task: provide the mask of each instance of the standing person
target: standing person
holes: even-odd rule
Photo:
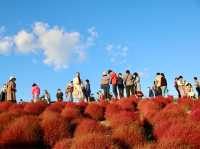
[[[110,99],[110,95],[109,90],[110,86],[109,85],[110,78],[108,74],[106,73],[108,72],[103,72],[101,80],[101,89],[103,90],[104,98],[106,99]]]
[[[161,77],[162,79],[161,73],[156,73],[155,82],[154,80],[156,94],[154,95],[157,96],[161,96],[162,95],[161,84]]]
[[[85,88],[85,97],[88,103],[89,100],[90,101],[91,92],[90,83],[88,79],[85,80],[85,86],[84,84]]]
[[[56,98],[57,96],[57,101],[62,102],[63,100],[63,93],[61,89],[59,89],[61,88],[57,89]]]
[[[138,73],[136,72],[132,75],[134,75],[134,79],[135,93],[137,95],[142,94],[141,90],[140,77]]]
[[[194,77],[194,86],[197,92],[198,98],[200,98],[200,83],[197,77]]]
[[[165,73],[161,73],[161,84],[162,96],[166,97],[165,96],[167,95],[167,80],[164,74]]]
[[[150,98],[155,97],[154,88],[154,86],[149,86],[151,87],[148,87],[149,92],[149,96]]]
[[[4,84],[1,89],[0,92],[0,100],[1,102],[6,101],[6,84]]]
[[[76,103],[77,102],[85,100],[84,99],[84,97],[82,89],[82,82],[80,77],[80,73],[78,72],[77,71],[75,78],[73,80],[73,97]]]
[[[124,84],[123,80],[122,73],[119,73],[118,75],[117,86],[119,94],[120,99],[124,97]]]
[[[133,76],[128,69],[127,71],[126,69],[126,73],[125,73],[123,78],[125,86],[126,92],[127,97],[130,97],[130,95],[134,95],[134,89],[133,84],[134,86],[134,80]]]
[[[32,86],[32,93],[33,101],[34,103],[38,101],[39,101],[40,90],[39,86],[35,83],[33,83]]]
[[[178,83],[178,78],[176,77],[174,82],[174,86],[178,94],[178,98],[181,98],[181,96],[178,85],[177,81]]]
[[[16,79],[13,75],[12,78],[11,76],[7,84],[7,91],[6,89],[7,96],[6,100],[10,102],[16,103]]]
[[[73,102],[73,81],[69,81],[71,82],[67,85],[65,93],[66,93],[66,97],[68,101]]]
[[[193,88],[191,83],[187,83],[185,86],[185,89],[186,97],[193,98],[195,98],[195,93],[193,92]]]
[[[49,93],[46,89],[44,95],[44,99],[49,105],[51,102],[51,98]]]
[[[110,70],[108,70],[108,74],[110,75],[110,83],[112,84],[112,88],[115,99],[119,98],[118,97],[117,86],[117,78],[118,80],[117,75],[114,71]]]
[[[177,81],[178,89],[180,92],[181,97],[184,97],[185,95],[185,87],[186,81],[183,80],[183,76],[179,76]]]

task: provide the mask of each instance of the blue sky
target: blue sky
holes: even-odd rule
[[[173,87],[173,78],[181,73],[187,81],[193,82],[192,76],[200,76],[200,71],[198,62],[200,53],[200,2],[197,0],[130,0],[123,1],[107,0],[61,0],[57,1],[45,0],[0,0],[0,66],[1,70],[0,77],[0,86],[13,74],[17,76],[17,97],[29,100],[31,97],[31,86],[33,82],[38,82],[42,90],[48,89],[54,99],[57,87],[64,90],[66,83],[74,77],[75,72],[80,71],[82,79],[91,79],[91,85],[94,93],[98,90],[102,71],[106,70],[110,68],[118,72],[123,72],[129,67],[132,72],[139,71],[142,75],[141,81],[143,90],[147,94],[147,86],[151,85],[156,72],[163,72],[165,73],[169,83],[170,94],[176,94]]]

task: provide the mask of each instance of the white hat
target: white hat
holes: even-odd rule
[[[14,76],[12,76],[8,79],[11,80],[16,79],[16,77]]]
[[[107,75],[107,72],[105,71],[101,74],[103,75]]]

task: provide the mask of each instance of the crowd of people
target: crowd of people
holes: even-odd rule
[[[101,79],[100,84],[101,90],[96,94],[98,95],[97,100],[103,100],[120,99],[125,97],[134,96],[141,99],[144,95],[141,89],[140,76],[138,72],[131,73],[130,70],[126,70],[124,74],[115,72],[113,70],[103,71]],[[90,82],[88,79],[82,80],[79,72],[77,72],[73,80],[69,81],[65,89],[65,93],[59,88],[57,89],[56,96],[57,101],[62,101],[66,99],[66,101],[76,102],[83,101],[91,101],[96,100],[91,95],[91,91]],[[184,80],[183,76],[176,77],[174,82],[174,86],[177,92],[179,98],[185,97],[194,98],[200,98],[200,83],[197,77],[194,77],[194,85]],[[156,73],[155,79],[152,86],[148,87],[149,91],[149,97],[164,96],[164,97],[168,96],[168,85],[167,80],[164,73]],[[7,101],[15,103],[16,101],[16,76],[11,76],[7,82],[3,85],[0,91],[0,101]],[[41,93],[39,85],[36,83],[32,83],[32,102],[43,101],[50,103],[52,103],[50,93],[45,88],[43,95],[40,96]],[[197,97],[195,93],[194,87],[197,93]],[[110,91],[112,86],[112,93]],[[19,101],[22,102],[22,100]]]

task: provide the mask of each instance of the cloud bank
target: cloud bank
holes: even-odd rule
[[[28,31],[23,29],[18,32],[12,36],[0,36],[0,55],[5,55],[10,53],[17,52],[23,54],[35,54],[42,51],[44,58],[43,62],[48,65],[53,66],[55,70],[69,67],[70,64],[75,62],[84,60],[86,55],[86,50],[95,44],[95,40],[98,36],[95,27],[88,28],[88,36],[84,37],[80,32],[67,32],[63,29],[57,26],[50,27],[47,23],[41,22],[37,22],[32,26],[31,31]],[[3,31],[3,26],[2,29]]]

